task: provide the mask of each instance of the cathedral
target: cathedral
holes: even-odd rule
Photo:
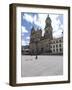
[[[43,36],[42,35],[42,30],[40,29],[35,30],[34,26],[33,28],[32,26],[30,38],[29,50],[30,54],[55,54],[59,53],[60,54],[61,53],[62,55],[63,51],[63,37],[58,38],[54,39],[53,36],[53,29],[51,24],[52,22],[49,16],[50,15],[48,15],[45,21],[45,29],[44,27],[45,32]]]
[[[63,37],[57,38],[53,38],[53,30],[51,22],[52,24],[52,22],[49,16],[50,15],[48,15],[45,21],[45,25],[44,32],[45,30],[43,37],[42,34],[42,30],[40,29],[35,30],[34,26],[33,28],[32,26],[30,38],[29,49],[27,49],[27,53],[25,48],[24,50],[26,53],[27,54],[34,55],[38,54],[39,55],[50,55],[51,54],[56,55],[54,54],[58,55],[56,54],[63,55]]]

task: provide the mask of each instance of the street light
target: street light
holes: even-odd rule
[[[35,42],[36,48],[36,59],[38,59],[38,55],[37,57],[38,53],[38,40],[36,38]]]

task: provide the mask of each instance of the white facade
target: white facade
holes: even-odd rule
[[[63,37],[57,39],[53,39],[51,45],[51,49],[52,53],[56,54],[59,53],[57,54],[62,54],[63,52]]]

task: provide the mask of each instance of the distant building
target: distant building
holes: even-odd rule
[[[22,46],[21,48],[22,52],[21,50],[22,54],[23,55],[29,55],[29,45],[25,45],[27,46]]]
[[[44,55],[49,54],[60,54],[58,55],[63,54],[63,37],[57,38],[53,38],[53,29],[51,23],[52,22],[49,16],[50,15],[48,15],[45,22],[46,24],[44,29],[45,31],[44,36],[42,36],[42,30],[40,29],[35,30],[34,26],[33,28],[32,26],[30,39],[29,50],[29,54],[44,54],[42,55],[46,54]]]

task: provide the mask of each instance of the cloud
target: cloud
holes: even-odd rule
[[[28,14],[24,14],[23,19],[24,19],[29,22],[36,25],[41,28],[44,29],[45,23],[45,21],[47,14],[37,14],[33,16],[32,16]]]
[[[21,26],[22,33],[28,33],[27,29],[23,26]]]
[[[35,25],[39,28],[41,28],[43,32],[42,31],[42,36],[44,34],[45,22],[45,20],[47,16],[47,14],[37,14],[32,17],[29,15],[29,17],[31,17],[30,23],[31,23]],[[28,19],[25,20],[30,21]]]
[[[31,15],[25,14],[23,15],[23,19],[24,19],[29,22],[32,23],[33,23],[33,17]]]
[[[45,29],[45,21],[48,14],[38,14],[38,19],[39,17],[38,22],[40,23],[38,23],[40,28],[42,29],[42,36],[43,36],[45,32],[44,27]]]
[[[45,26],[45,22],[46,18],[48,15],[48,14],[36,14],[33,16],[32,16],[29,14],[24,14],[23,19],[24,19],[32,24],[36,25],[37,27],[42,29],[42,36],[44,35],[45,29],[44,31]],[[63,30],[63,23],[61,23],[63,18],[61,15],[62,18],[61,19],[59,14],[49,14],[49,15],[52,21],[53,35],[55,37],[57,37],[59,35],[60,37],[59,32],[60,34]],[[23,31],[27,33],[27,31],[25,27],[24,27]],[[59,30],[60,28],[61,30],[62,31]]]
[[[53,33],[53,37],[58,38],[56,37],[61,37],[62,36],[62,32],[63,30],[62,29],[58,29],[57,31]]]
[[[29,40],[31,38],[29,36],[25,38]]]
[[[24,41],[26,40],[22,40],[22,45],[24,45],[22,46],[29,45],[29,41],[28,40]]]
[[[50,17],[52,21],[53,34],[53,37],[57,37],[55,38],[60,37],[62,36],[63,29],[63,25],[60,20],[59,18],[58,20],[59,15],[56,15],[50,14]]]
[[[60,36],[59,33],[63,32],[61,31],[63,30],[60,31],[59,29],[63,29],[63,25],[61,23],[60,19],[58,17],[60,16],[57,14],[49,14],[50,17],[52,21],[52,24],[53,32],[56,32],[52,35],[55,37],[59,37]],[[37,14],[39,15],[34,17],[35,19],[34,20],[34,24],[41,28],[42,30],[42,36],[43,36],[45,32],[44,27],[45,29],[45,23],[46,17],[49,15],[47,14]],[[58,32],[58,30],[59,30],[59,31]],[[57,34],[57,33],[58,33],[59,34]]]
[[[43,30],[45,27],[45,21],[48,14],[38,14],[38,19],[39,17],[38,22],[39,20],[39,25]]]
[[[60,22],[61,21],[57,20],[58,15],[56,15],[50,14],[50,17],[52,21],[52,25],[53,31],[57,31],[59,27]]]

